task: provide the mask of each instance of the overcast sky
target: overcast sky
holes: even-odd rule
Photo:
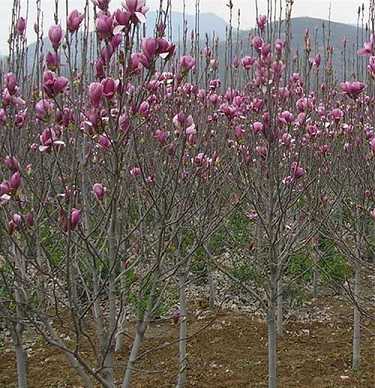
[[[359,5],[363,3],[368,4],[369,0],[331,0],[332,7],[331,16],[332,20],[337,21],[354,24],[356,21],[356,11]],[[328,18],[330,0],[295,0],[294,11],[293,16],[306,16],[322,18]],[[6,52],[8,35],[10,26],[11,8],[14,0],[0,0],[0,52]],[[241,8],[241,23],[243,29],[254,26],[255,12],[255,0],[232,0],[236,9]],[[228,8],[224,5],[229,1],[225,0],[200,0],[202,12],[213,12],[227,20],[228,18]],[[41,0],[44,13],[45,25],[51,24],[53,19],[54,5],[54,0]],[[28,25],[28,37],[30,42],[33,40],[32,27],[35,17],[35,8],[34,4],[35,0],[30,0],[30,20],[33,22]],[[85,0],[68,0],[71,8],[82,9]],[[172,5],[174,11],[182,11],[183,0],[173,0]],[[156,9],[161,0],[146,0],[147,5],[152,9]],[[186,0],[188,13],[194,13],[194,0]],[[265,12],[266,8],[267,0],[258,0],[261,12]],[[111,0],[111,8],[115,8],[121,5],[121,0]],[[22,14],[26,13],[26,8],[27,0],[20,0],[24,10]],[[63,10],[65,5],[65,0],[58,0]]]

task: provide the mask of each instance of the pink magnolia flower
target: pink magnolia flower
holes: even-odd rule
[[[113,16],[105,14],[100,14],[97,18],[95,23],[97,32],[99,35],[100,39],[103,39],[107,37],[111,36],[113,29]]]
[[[102,201],[104,198],[106,192],[106,188],[100,183],[95,183],[93,186],[93,192],[97,199],[97,200]]]
[[[149,61],[152,61],[156,55],[157,54],[158,46],[158,40],[155,38],[146,38],[144,39],[143,39],[141,44],[143,53]]]
[[[18,34],[23,35],[25,33],[27,25],[26,22],[25,18],[21,17],[17,20],[16,26],[16,30]]]
[[[138,111],[142,116],[147,117],[149,115],[150,111],[150,105],[147,101],[143,101],[140,105]]]
[[[365,84],[363,82],[355,81],[351,82],[347,81],[340,84],[341,90],[342,88],[343,93],[354,99],[355,99],[362,93],[365,88]]]
[[[80,222],[81,220],[81,212],[79,209],[73,208],[71,212],[70,219],[70,224],[71,230],[74,230]]]
[[[104,11],[104,12],[108,10],[109,4],[111,0],[92,0],[92,1],[100,10]]]
[[[370,39],[370,41],[364,43],[364,47],[358,50],[358,55],[363,56],[369,56],[374,54],[374,47],[375,37],[373,34]]]
[[[97,82],[94,82],[90,84],[89,89],[89,96],[91,104],[95,107],[99,107],[100,103],[103,96],[103,86],[101,83]]]
[[[121,9],[117,9],[114,14],[115,20],[118,25],[122,27],[122,30],[124,27],[128,27],[130,20],[131,14],[128,12]]]
[[[111,147],[111,142],[107,135],[100,135],[99,137],[98,144],[100,148],[106,151],[108,151]]]
[[[305,175],[305,171],[297,162],[293,162],[291,166],[291,169],[293,178],[298,179],[304,176]]]
[[[372,151],[375,152],[375,137],[373,137],[370,142],[370,146]]]
[[[46,54],[45,61],[46,65],[49,71],[55,71],[59,68],[60,64],[60,58],[58,54],[57,53],[53,53],[49,52]]]
[[[375,220],[375,209],[374,209],[370,211],[370,215],[373,220]]]
[[[183,72],[187,72],[191,70],[195,67],[196,62],[194,58],[189,55],[185,55],[180,58],[180,67]]]
[[[254,63],[255,63],[255,59],[250,56],[246,56],[241,59],[241,63],[245,70],[250,70]]]
[[[64,91],[69,82],[67,78],[61,76],[57,78],[56,74],[50,71],[45,71],[43,75],[43,88],[48,97],[52,98],[61,93]]]
[[[260,133],[264,131],[264,127],[263,123],[259,122],[254,122],[252,126],[253,133],[256,134]]]
[[[64,142],[60,140],[57,132],[52,128],[46,128],[39,137],[41,145],[39,147],[39,151],[42,152],[48,152],[55,146],[64,146],[65,144]]]
[[[330,116],[331,114],[332,119],[336,121],[340,121],[344,116],[344,112],[340,109],[338,108],[336,108],[332,110]]]
[[[7,122],[6,121],[7,117],[6,112],[4,108],[1,108],[0,111],[0,124],[3,125]]]
[[[371,56],[369,59],[368,70],[369,74],[373,77],[371,78],[375,78],[375,56]]]
[[[36,103],[35,108],[36,117],[41,120],[44,120],[52,111],[54,107],[54,103],[51,101],[47,99],[42,99]]]
[[[260,30],[263,32],[265,28],[267,21],[267,16],[263,15],[260,15],[257,20],[257,24]]]
[[[321,55],[319,54],[317,54],[314,59],[313,61],[313,65],[318,69],[320,67],[321,61]]]
[[[20,187],[22,179],[21,180],[21,176],[19,172],[20,171],[16,171],[11,177],[9,181],[9,185],[10,189],[15,191]]]
[[[280,122],[287,125],[292,123],[294,119],[294,117],[292,113],[288,111],[283,111],[283,112],[279,114],[278,119]]]
[[[138,177],[141,176],[141,169],[138,167],[134,167],[130,169],[130,175],[134,177]]]
[[[138,22],[144,23],[146,20],[145,16],[148,11],[148,7],[146,7],[145,2],[144,0],[124,0],[122,4],[123,4],[124,9],[130,14],[130,19],[133,24],[135,24],[140,23]]]
[[[166,144],[168,137],[168,132],[159,129],[157,130],[156,130],[153,136],[155,140],[156,140],[161,144],[163,145]]]
[[[63,31],[60,25],[53,25],[55,26],[51,26],[48,33],[49,38],[54,49],[56,50],[59,48],[63,38]]]
[[[102,80],[101,84],[103,88],[102,87],[103,96],[107,98],[108,99],[112,99],[116,93],[119,85],[119,80],[114,80],[111,78],[107,78],[103,80]]]
[[[10,185],[8,181],[3,181],[0,185],[0,196],[4,196],[2,195],[7,194],[11,191]]]
[[[25,219],[27,226],[32,227],[34,226],[34,217],[33,212],[28,212],[25,217]]]
[[[6,87],[10,95],[14,95],[16,93],[17,89],[17,81],[16,76],[12,73],[7,73],[4,78],[5,83],[5,87]]]
[[[9,168],[12,172],[16,172],[19,171],[19,167],[20,168],[18,160],[13,156],[6,156],[5,160],[4,158],[4,163],[8,169]]]
[[[67,21],[67,27],[70,33],[73,33],[79,30],[81,24],[84,18],[84,15],[82,14],[77,10],[73,10],[69,15]]]

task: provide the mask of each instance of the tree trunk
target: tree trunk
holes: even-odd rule
[[[179,278],[179,291],[180,299],[179,297],[180,307],[180,322],[179,345],[179,370],[178,379],[177,383],[176,388],[185,388],[187,381],[187,369],[188,365],[187,360],[187,313],[186,286],[186,276],[182,274]]]
[[[125,335],[126,312],[126,311],[126,309],[123,310],[118,327],[118,330],[116,336],[115,352],[118,353],[122,352],[124,347]]]
[[[136,335],[129,358],[125,374],[122,385],[122,388],[130,388],[131,379],[138,354],[141,346],[143,342],[144,338],[145,331],[147,326],[145,318],[144,317],[143,321],[138,322],[137,326]]]
[[[278,286],[276,269],[271,270],[270,294],[270,298],[268,303],[267,320],[268,342],[268,388],[277,388],[277,329],[276,314],[278,294]]]
[[[209,266],[208,273],[209,293],[209,306],[210,310],[214,310],[215,309],[216,291],[216,283],[214,279],[213,272],[213,271],[210,264]]]
[[[313,250],[314,260],[313,279],[313,298],[315,299],[318,297],[319,291],[320,278],[319,263],[319,253],[315,250]]]
[[[204,244],[204,248],[208,257],[208,266],[207,264],[208,271],[208,275],[209,295],[209,306],[210,310],[214,310],[215,309],[216,291],[216,283],[213,274],[213,266],[211,262],[212,258],[211,254],[207,246],[205,245]]]
[[[28,387],[27,378],[28,373],[27,372],[27,365],[28,363],[27,358],[27,354],[24,348],[21,343],[17,343],[15,346],[16,357],[17,369],[17,374],[18,388],[26,388]]]
[[[277,334],[280,336],[284,335],[283,334],[283,328],[284,324],[283,319],[283,287],[282,282],[280,279],[277,284]]]
[[[355,269],[354,280],[354,296],[355,304],[354,302],[353,325],[353,341],[352,370],[358,370],[360,366],[360,352],[361,330],[361,314],[358,305],[360,302],[360,269],[358,265]]]

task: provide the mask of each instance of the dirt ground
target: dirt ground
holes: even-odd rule
[[[362,369],[354,374],[350,369],[351,357],[351,308],[333,299],[318,301],[326,307],[329,302],[330,320],[301,322],[291,321],[287,323],[285,336],[279,341],[278,348],[279,361],[278,370],[281,388],[308,388],[349,387],[356,388],[375,387],[375,322],[364,319],[362,358]],[[226,312],[212,313],[201,311],[199,316],[191,316],[189,330],[192,337],[189,343],[189,387],[210,388],[246,388],[267,386],[266,348],[266,328],[264,322],[257,318],[237,313]],[[153,324],[148,332],[143,351],[147,353],[137,366],[133,386],[137,388],[166,388],[175,386],[177,365],[177,328],[171,321]],[[30,388],[41,388],[80,387],[79,380],[72,370],[68,369],[64,358],[58,351],[44,347],[40,340],[36,342],[30,356]],[[0,388],[16,388],[15,356],[11,349],[2,349],[0,356]],[[129,342],[124,353],[116,356],[118,379],[126,364]]]

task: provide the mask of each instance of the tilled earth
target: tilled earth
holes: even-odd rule
[[[351,356],[351,306],[337,298],[327,297],[309,305],[307,310],[317,311],[324,310],[323,318],[314,318],[302,320],[290,320],[286,325],[284,337],[280,339],[278,346],[279,361],[278,368],[280,387],[282,388],[375,387],[375,321],[364,320],[361,371],[354,373],[350,370]],[[265,324],[258,316],[227,311],[222,311],[215,314],[199,309],[197,305],[189,319],[189,330],[191,338],[188,345],[189,359],[189,387],[236,388],[267,387],[267,341]],[[139,388],[161,388],[174,387],[176,379],[178,346],[178,327],[168,320],[152,324],[147,334],[145,343],[142,350],[144,356],[138,363],[133,386]],[[64,357],[56,350],[47,347],[39,340],[35,340],[29,357],[30,375],[30,388],[81,387],[79,380],[73,371],[67,367]],[[0,352],[0,388],[16,387],[15,357],[10,345],[6,345]],[[116,356],[117,377],[120,379],[125,366],[130,342],[126,344],[124,353]]]

